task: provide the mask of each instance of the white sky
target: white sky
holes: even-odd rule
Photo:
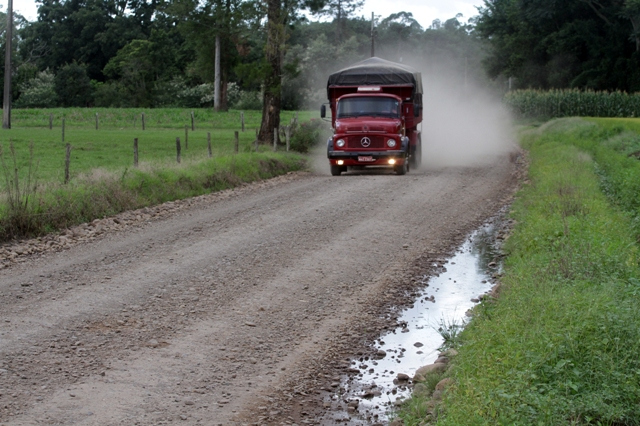
[[[466,21],[471,17],[478,14],[475,6],[480,6],[484,4],[483,0],[371,0],[365,0],[365,5],[360,11],[356,12],[358,16],[364,16],[369,19],[372,12],[384,18],[393,13],[403,11],[413,13],[414,18],[425,28],[429,27],[434,19],[439,19],[444,21],[455,16],[458,12],[464,15],[462,21]],[[37,16],[37,6],[35,0],[14,0],[13,5],[14,11],[21,14],[30,21],[36,20]],[[8,2],[5,0],[2,3],[2,9],[5,10]]]
[[[378,0],[365,0],[364,7],[356,13],[370,19],[372,12],[384,19],[391,14],[403,11],[412,13],[414,18],[418,21],[423,28],[428,28],[435,19],[439,19],[443,22],[448,19],[455,17],[458,12],[463,14],[462,22],[466,22],[470,18],[478,14],[476,6],[484,6],[484,0]]]

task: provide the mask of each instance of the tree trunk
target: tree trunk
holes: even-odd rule
[[[280,119],[281,97],[281,77],[283,42],[283,26],[281,18],[282,13],[283,13],[280,0],[267,0],[267,15],[268,19],[267,26],[267,41],[265,49],[266,50],[267,72],[264,81],[264,86],[262,120],[258,136],[258,140],[262,143],[271,143],[273,139],[274,129],[279,127]]]
[[[12,57],[12,40],[13,18],[13,0],[8,1],[5,53],[5,66],[4,85],[3,108],[3,129],[11,129],[11,83],[12,65],[11,61]]]
[[[630,19],[633,29],[633,36],[635,40],[636,50],[636,52],[640,52],[640,17],[632,17]]]

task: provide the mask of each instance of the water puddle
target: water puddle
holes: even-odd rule
[[[322,424],[370,425],[379,422],[385,424],[396,403],[410,396],[410,388],[395,381],[399,372],[412,377],[418,368],[435,362],[439,353],[438,349],[444,343],[439,327],[462,326],[467,319],[467,311],[475,305],[479,296],[491,290],[493,280],[492,275],[498,272],[496,241],[497,226],[492,223],[488,223],[473,233],[459,249],[453,257],[438,264],[439,275],[423,278],[424,287],[411,307],[402,312],[398,320],[399,327],[376,340],[374,347],[380,355],[374,358],[365,357],[352,360],[351,371],[357,369],[359,373],[351,375],[343,381],[340,391],[332,395],[330,403],[333,409]]]

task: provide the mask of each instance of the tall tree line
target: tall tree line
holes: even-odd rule
[[[563,88],[570,87],[586,89],[640,91],[640,0],[485,0],[485,6],[481,8],[477,24],[478,33],[491,44],[490,55],[485,63],[491,77],[514,77],[516,86],[526,88]]]
[[[136,107],[181,106],[186,107],[213,106],[217,37],[220,45],[221,108],[262,109],[264,118],[260,139],[271,139],[279,116],[279,109],[315,108],[326,99],[326,77],[332,72],[370,55],[371,20],[356,14],[361,0],[204,0],[40,0],[37,21],[31,23],[17,16],[14,43],[13,97],[15,107],[94,106]],[[462,75],[465,68],[477,68],[484,55],[483,44],[473,26],[464,22],[460,16],[422,28],[409,12],[400,12],[376,20],[375,44],[378,56],[423,67],[434,73],[445,63]],[[301,13],[305,10],[331,19],[322,22],[311,22]]]

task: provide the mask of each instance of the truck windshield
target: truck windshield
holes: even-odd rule
[[[338,102],[337,118],[344,118],[365,116],[400,118],[400,106],[398,101],[391,98],[381,97],[363,96],[343,99]]]

